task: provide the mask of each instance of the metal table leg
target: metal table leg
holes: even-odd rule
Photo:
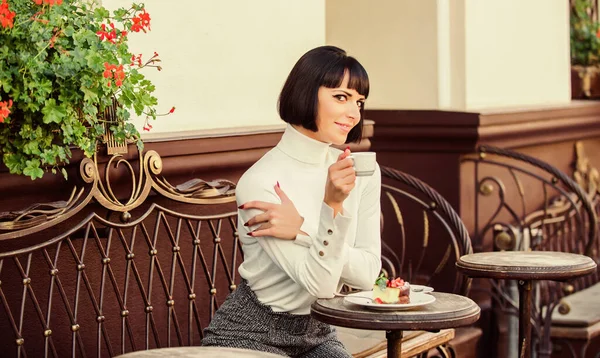
[[[519,358],[531,358],[531,312],[532,284],[531,280],[522,280],[518,282],[519,292]]]
[[[403,332],[398,330],[392,331],[386,331],[387,347],[387,356],[392,357],[401,358],[401,347]]]

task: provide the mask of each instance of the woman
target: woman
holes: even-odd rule
[[[332,148],[331,144],[341,145],[360,139],[363,125],[362,112],[370,88],[367,73],[359,63],[338,47],[324,46],[309,51],[299,59],[286,81],[279,98],[279,114],[288,125],[279,143],[248,170],[239,181],[236,193],[239,210],[238,232],[243,245],[244,261],[238,269],[243,282],[225,301],[206,330],[203,345],[245,348],[295,357],[352,357],[338,340],[334,328],[310,317],[310,305],[318,298],[330,298],[344,284],[364,290],[370,290],[381,268],[380,253],[380,193],[381,175],[378,167],[372,176],[356,177],[349,148],[343,151]]]

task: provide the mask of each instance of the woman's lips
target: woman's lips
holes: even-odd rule
[[[352,126],[351,125],[343,124],[336,122],[335,123],[339,128],[345,132],[349,132],[352,128]]]

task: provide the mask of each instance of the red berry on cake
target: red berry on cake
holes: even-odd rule
[[[377,278],[373,287],[373,299],[375,303],[390,304],[405,304],[410,303],[410,285],[399,277],[395,279],[389,279],[385,277],[383,273]]]

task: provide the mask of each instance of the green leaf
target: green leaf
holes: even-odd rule
[[[26,166],[24,170],[23,169],[23,174],[27,176],[30,176],[33,181],[37,178],[41,178],[42,177],[44,172],[41,168],[39,168],[40,163],[39,160],[35,159],[34,160],[30,160],[26,161]]]
[[[106,8],[102,7],[97,7],[94,12],[94,16],[95,16],[97,20],[101,20],[110,17],[110,13]]]
[[[96,71],[100,71],[104,69],[104,62],[108,62],[101,56],[98,53],[94,52],[89,52],[86,57],[87,63],[88,66],[92,69]]]
[[[12,90],[11,82],[10,79],[5,79],[1,81],[0,80],[0,84],[5,92],[8,93]]]
[[[73,62],[80,66],[80,67],[78,67],[77,71],[82,71],[81,67],[87,64],[85,63],[87,63],[86,57],[89,49],[76,47],[76,48],[69,52]]]
[[[19,132],[20,136],[25,139],[29,139],[32,138],[34,132],[33,131],[31,124],[27,123],[24,123],[22,126],[20,131]]]
[[[98,99],[98,95],[96,91],[93,89],[88,88],[83,86],[80,87],[81,90],[84,94],[84,100],[90,102],[90,101],[94,101]]]
[[[374,283],[380,287],[378,288],[385,289],[386,285],[387,285],[388,279],[383,272],[382,272],[376,280]]]
[[[144,104],[142,103],[136,103],[138,102],[134,103],[134,109],[136,113],[138,116],[142,115],[144,108]]]
[[[95,124],[93,127],[94,131],[94,135],[97,136],[102,136],[104,133],[104,126],[101,124]]]
[[[56,104],[56,102],[54,99],[50,99],[45,102],[45,106],[42,108],[42,112],[44,115],[43,122],[47,124],[50,123],[61,123],[66,115],[66,110],[61,106]]]
[[[3,160],[6,166],[8,167],[11,174],[22,174],[22,171],[24,166],[24,162],[23,157],[19,154],[12,153],[8,153],[3,156]]]
[[[57,148],[59,160],[68,162],[68,157],[70,157],[70,152],[69,154],[65,148],[66,147],[59,147]]]
[[[70,37],[74,34],[75,30],[73,26],[71,25],[67,25],[63,30],[65,36]]]
[[[36,140],[32,140],[28,142],[23,146],[23,152],[26,154],[33,154],[37,155],[41,154],[41,151],[39,149],[39,145],[37,141]]]
[[[136,146],[137,146],[139,152],[143,152],[144,146],[144,145],[143,141],[138,139],[136,142]]]
[[[45,150],[44,152],[40,154],[40,159],[41,157],[42,161],[44,164],[53,165],[57,164],[56,161],[56,153],[52,150]]]

